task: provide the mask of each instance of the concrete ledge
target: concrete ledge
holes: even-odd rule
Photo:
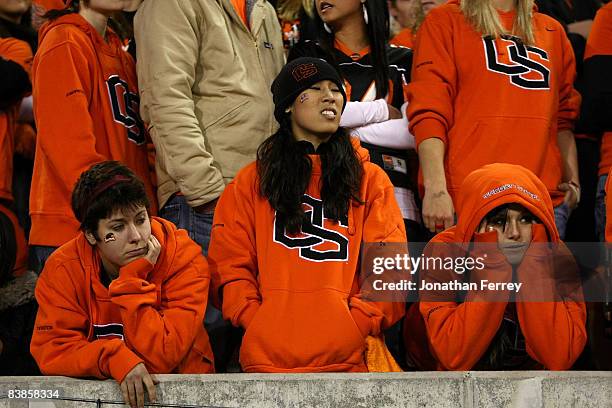
[[[524,372],[434,372],[363,374],[306,374],[284,375],[250,374],[208,375],[158,375],[158,403],[180,404],[204,407],[251,407],[255,408],[274,407],[360,408],[373,407],[461,407],[465,408],[496,407],[529,408],[612,407],[612,372]],[[113,381],[78,380],[64,377],[0,377],[0,397],[8,394],[9,389],[58,390],[61,397],[121,402],[122,398],[118,385]],[[96,407],[95,403],[67,401],[0,399],[0,408],[51,408]],[[118,405],[102,404],[102,408]]]

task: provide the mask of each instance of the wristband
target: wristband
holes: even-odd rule
[[[579,204],[581,197],[581,187],[574,181],[568,181],[567,183],[569,187],[573,190],[577,197],[576,204]]]

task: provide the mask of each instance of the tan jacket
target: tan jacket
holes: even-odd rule
[[[284,63],[284,54],[280,27],[273,7],[265,0],[257,0],[250,17],[250,30],[245,25],[236,12],[230,0],[147,0],[142,4],[135,18],[135,32],[138,56],[137,64],[143,121],[150,124],[150,132],[157,151],[156,167],[160,209],[173,194],[180,191],[193,207],[212,201],[220,195],[226,185],[243,166],[254,160],[257,146],[276,130],[270,85]]]

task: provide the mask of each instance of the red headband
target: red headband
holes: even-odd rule
[[[131,181],[131,178],[121,175],[115,175],[110,179],[103,183],[97,186],[90,195],[88,200],[84,203],[80,210],[81,210],[81,217],[85,217],[86,213],[88,209],[95,200],[104,192],[110,188],[118,184]]]

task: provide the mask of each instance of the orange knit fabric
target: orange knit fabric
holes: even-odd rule
[[[226,188],[217,204],[208,256],[213,282],[213,296],[222,298],[222,310],[225,318],[246,330],[240,353],[240,362],[245,372],[316,372],[367,371],[364,356],[366,335],[378,335],[403,315],[404,303],[365,301],[359,287],[359,262],[362,243],[405,242],[406,238],[402,216],[395,201],[393,187],[383,170],[368,161],[367,150],[359,148],[364,171],[359,197],[366,204],[350,206],[347,220],[340,223],[323,217],[320,196],[321,164],[319,156],[311,155],[312,175],[304,196],[304,209],[312,213],[314,230],[307,234],[288,237],[267,200],[258,193],[256,164],[244,168]]]
[[[432,365],[441,370],[471,370],[488,348],[499,328],[510,300],[507,292],[505,300],[499,296],[494,302],[483,300],[475,300],[477,296],[485,296],[478,291],[468,291],[464,303],[423,300],[418,304],[420,315],[412,306],[406,317],[405,341],[412,357],[417,360],[417,366],[423,369],[433,369]],[[543,223],[533,225],[532,242],[552,242],[562,246],[555,224],[552,202],[543,183],[531,172],[520,166],[507,164],[491,164],[474,171],[465,179],[457,198],[458,224],[433,237],[425,253],[435,251],[442,243],[497,242],[497,232],[476,233],[480,221],[493,209],[508,203],[520,204],[538,218]],[[517,300],[515,305],[521,330],[525,338],[527,353],[532,360],[551,370],[564,370],[570,368],[581,352],[586,342],[586,309],[583,301],[565,300],[561,302],[533,302]],[[512,268],[501,253],[489,253],[485,269],[487,278],[501,282],[512,282]],[[550,270],[544,269],[547,263],[533,260],[526,254],[516,271],[518,278],[523,273],[541,273],[546,277],[537,282],[550,282]]]
[[[609,3],[599,9],[596,16],[590,33],[587,41],[584,59],[586,60],[596,55],[607,55],[612,56],[612,3]],[[601,157],[599,167],[599,175],[603,175],[607,174],[612,165],[612,132],[604,132],[601,147]]]
[[[416,137],[417,146],[428,138],[438,138],[446,144],[444,163],[448,191],[455,202],[460,184],[470,172],[486,164],[500,162],[519,164],[531,170],[544,182],[556,205],[562,202],[564,194],[557,189],[562,177],[562,168],[557,141],[558,131],[572,128],[579,111],[580,96],[573,87],[575,68],[573,51],[562,26],[550,17],[534,12],[533,22],[535,35],[535,44],[527,48],[515,39],[485,39],[467,22],[459,7],[459,0],[451,1],[432,10],[419,30],[413,65],[412,81],[408,85],[408,115],[411,131]],[[499,13],[505,28],[511,28],[516,12]]]
[[[19,110],[19,104],[15,104],[5,111],[0,111],[0,198],[9,201],[13,201],[12,190],[13,158],[15,146],[15,134]],[[29,45],[23,41],[12,38],[0,38],[0,57],[18,63],[30,74],[31,70],[33,56]]]
[[[36,286],[36,297],[39,307],[30,350],[44,375],[61,375],[75,377],[113,378],[120,382],[131,369],[143,361],[149,373],[210,373],[214,371],[212,352],[203,322],[208,293],[209,275],[207,264],[200,247],[189,238],[185,230],[178,230],[171,222],[154,217],[151,221],[152,233],[160,242],[162,249],[155,266],[142,257],[120,268],[119,275],[106,289],[101,280],[101,262],[96,250],[87,241],[83,233],[56,250],[46,263]]]
[[[106,160],[118,160],[127,166],[143,180],[151,205],[152,214],[156,214],[157,206],[151,178],[147,145],[150,139],[139,114],[139,100],[135,67],[132,57],[122,49],[122,44],[118,36],[108,29],[106,42],[85,19],[77,14],[68,14],[43,26],[39,35],[40,45],[34,60],[33,81],[34,109],[38,132],[30,204],[32,227],[30,238],[30,245],[60,246],[77,235],[79,225],[72,212],[70,204],[71,192],[80,174],[94,164]]]
[[[390,44],[409,48],[414,49],[416,37],[416,35],[410,28],[405,28],[398,33],[392,40],[391,38]]]

